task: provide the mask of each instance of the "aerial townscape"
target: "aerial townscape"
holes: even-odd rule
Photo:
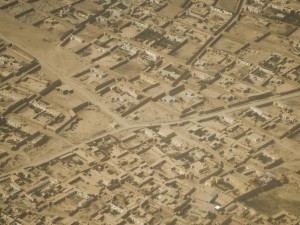
[[[300,225],[300,0],[0,0],[0,225],[253,225]]]

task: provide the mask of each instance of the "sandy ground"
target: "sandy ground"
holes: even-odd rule
[[[19,21],[10,17],[3,13],[0,13],[0,38],[8,39],[11,42],[23,48],[37,58],[45,70],[51,66],[52,66],[59,75],[59,76],[70,75],[77,71],[84,66],[83,61],[79,57],[74,54],[70,52],[66,51],[59,46],[59,41],[51,32],[43,31],[42,30],[27,24],[20,23]],[[53,74],[53,71],[46,71],[50,74]],[[36,35],[31,35],[33,33]]]

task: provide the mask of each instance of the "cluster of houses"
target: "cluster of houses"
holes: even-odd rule
[[[300,89],[299,44],[297,40],[299,9],[292,9],[293,1],[263,0],[236,1],[235,9],[229,9],[219,1],[207,0],[168,1],[164,0],[103,0],[19,1],[0,1],[0,11],[15,18],[18,23],[30,23],[42,32],[50,32],[57,37],[57,48],[74,56],[74,63],[78,59],[87,66],[72,74],[64,74],[63,82],[44,71],[38,60],[12,43],[0,39],[0,224],[44,225],[115,224],[161,224],[165,225],[186,224],[221,225],[250,224],[300,224],[299,219],[284,210],[270,217],[246,205],[245,201],[265,191],[285,185],[299,176],[299,171],[280,172],[290,151],[282,142],[299,142],[300,127],[298,94]],[[277,38],[290,49],[288,53],[267,46]],[[274,30],[291,20],[291,15],[293,19],[281,36]],[[233,34],[235,26],[246,29],[248,33]]]

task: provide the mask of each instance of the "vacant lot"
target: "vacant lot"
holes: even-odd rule
[[[244,45],[244,44],[237,42],[227,38],[221,38],[215,45],[214,47],[218,49],[232,53],[234,53],[240,50]]]
[[[230,12],[235,12],[236,7],[239,1],[240,0],[219,0],[216,5],[217,8],[223,9]]]
[[[299,211],[300,202],[299,187],[296,183],[293,183],[268,191],[246,201],[246,205],[255,209],[267,215],[272,215],[277,213],[281,211],[281,210],[285,210],[295,216],[300,217],[300,209]]]

